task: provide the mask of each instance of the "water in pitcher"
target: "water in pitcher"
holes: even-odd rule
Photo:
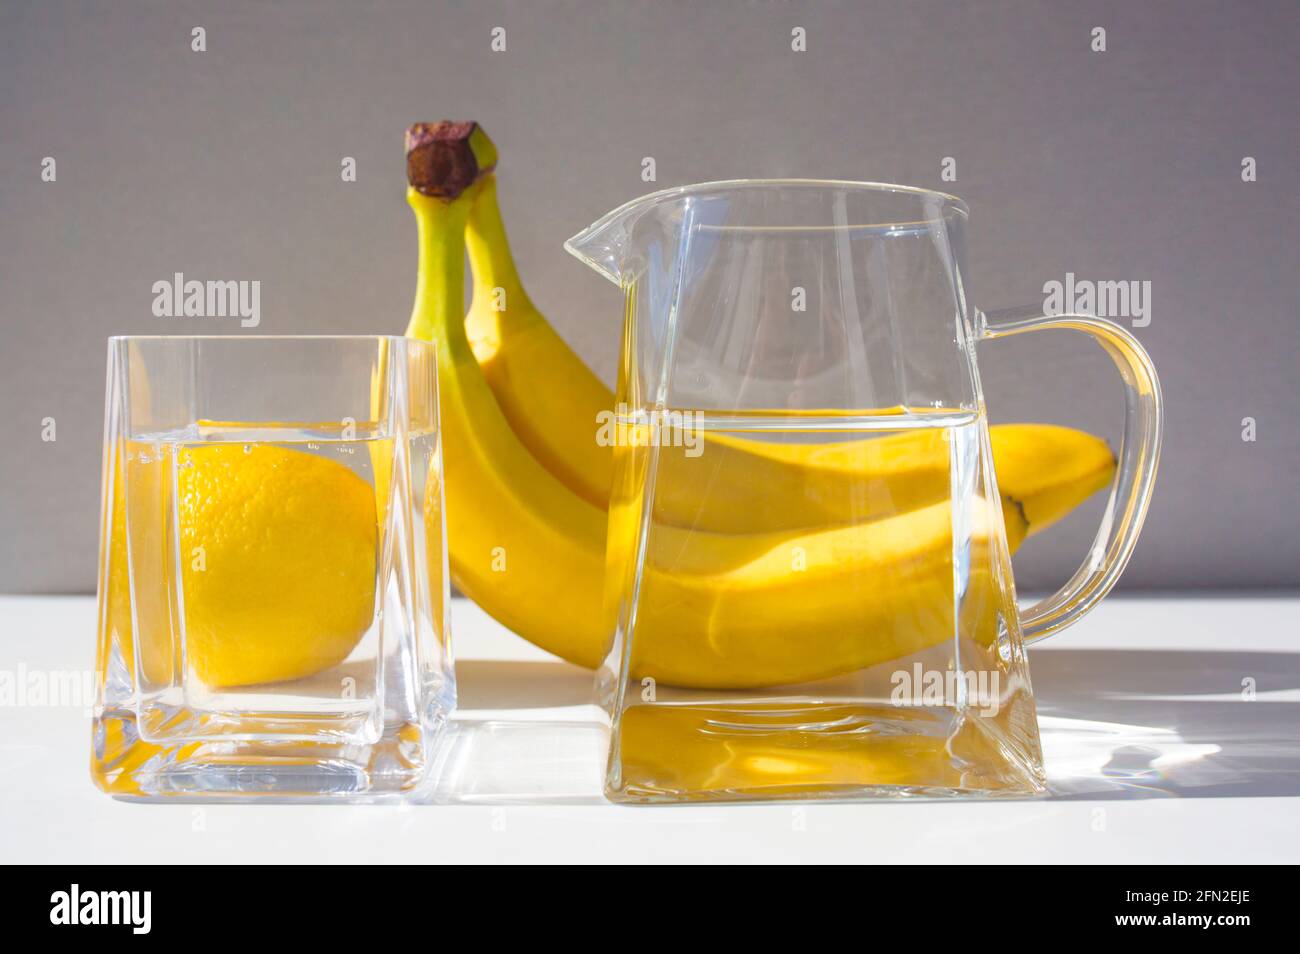
[[[614,637],[606,668],[614,735],[606,787],[611,796],[629,800],[842,796],[858,792],[941,794],[972,789],[1023,794],[1036,768],[1018,754],[1038,749],[1026,667],[1007,628],[1017,625],[1008,556],[1028,529],[1015,501],[999,500],[978,414],[959,410],[729,414],[683,409],[622,416],[614,438],[616,465],[611,511],[606,608]]]

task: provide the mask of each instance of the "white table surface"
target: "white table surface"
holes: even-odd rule
[[[83,707],[0,704],[0,861],[105,863],[573,861],[577,862],[730,861],[758,860],[958,863],[1037,862],[1240,862],[1300,860],[1300,596],[1222,599],[1112,598],[1079,625],[1030,652],[1052,796],[1022,801],[827,803],[647,807],[609,805],[598,797],[604,735],[589,699],[590,675],[520,641],[464,600],[455,600],[454,619],[462,709],[451,734],[434,803],[411,805],[215,805],[126,803],[100,794],[89,778],[89,712]],[[86,671],[93,663],[94,601],[88,597],[0,597],[0,671]]]

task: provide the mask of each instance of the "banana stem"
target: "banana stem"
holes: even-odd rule
[[[417,286],[412,316],[406,332],[407,336],[434,341],[441,347],[449,348],[453,353],[458,350],[453,329],[460,329],[459,339],[466,352],[469,348],[463,329],[464,287],[465,226],[474,197],[471,189],[451,201],[421,194],[413,188],[408,188],[407,200],[416,215],[419,253]]]

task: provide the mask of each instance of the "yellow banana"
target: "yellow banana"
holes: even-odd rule
[[[456,586],[511,630],[566,659],[592,668],[603,656],[605,636],[598,620],[604,569],[605,512],[573,493],[525,449],[504,417],[469,344],[462,319],[464,228],[474,188],[449,201],[408,189],[407,198],[417,217],[420,251],[417,296],[407,335],[433,340],[437,348],[450,569]]]
[[[858,522],[924,506],[945,498],[949,490],[949,449],[936,430],[922,430],[869,440],[812,445],[751,440],[709,433],[700,457],[668,456],[660,460],[661,478],[654,502],[654,520],[675,526],[728,533],[760,532]],[[465,321],[472,348],[504,417],[527,451],[574,493],[597,507],[606,508],[613,469],[613,451],[596,440],[598,415],[614,407],[615,397],[565,343],[528,297],[514,263],[498,203],[495,174],[485,176],[467,222],[466,241],[474,282],[473,299]],[[1023,503],[1033,533],[1042,530],[1110,481],[1117,462],[1103,440],[1077,430],[1049,425],[1017,424],[991,428],[998,483],[1003,493]]]
[[[497,203],[495,174],[488,174],[482,182],[464,234],[473,276],[473,297],[465,321],[469,340],[484,376],[507,421],[529,452],[574,493],[603,510],[607,505],[613,465],[611,449],[596,442],[597,414],[614,408],[613,394],[564,342],[527,296],[515,266]]]
[[[888,519],[807,533],[789,530],[741,536],[657,526],[644,566],[648,619],[638,624],[634,671],[686,686],[754,686],[831,674],[934,644],[952,635],[951,603],[953,576],[950,518],[944,502]],[[602,600],[607,512],[571,491],[528,450],[508,421],[472,349],[456,302],[463,300],[464,227],[477,185],[446,200],[407,190],[420,233],[419,285],[408,334],[436,341],[438,355],[450,563],[455,584],[503,624],[561,657],[592,668],[603,661],[613,622]],[[987,542],[996,507],[983,506],[974,539]],[[1022,539],[1025,527],[1018,508],[1006,508],[1012,545]],[[630,568],[635,563],[613,548],[609,555]],[[971,579],[989,570],[976,564]]]

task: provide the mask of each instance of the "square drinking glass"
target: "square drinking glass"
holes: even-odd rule
[[[448,627],[448,589],[435,356],[432,344],[400,337],[167,337],[112,337],[108,349],[98,609],[97,693],[93,726],[92,776],[103,790],[124,797],[379,797],[417,790],[456,696]]]

